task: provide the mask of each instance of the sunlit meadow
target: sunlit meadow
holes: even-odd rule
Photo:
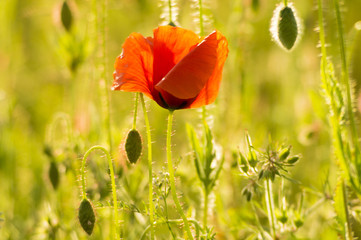
[[[361,102],[361,0],[196,0],[85,0],[0,0],[0,239],[189,239],[201,240],[286,239],[361,239],[361,147],[359,142]]]

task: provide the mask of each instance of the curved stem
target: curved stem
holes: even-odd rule
[[[149,185],[149,192],[148,196],[149,200],[149,213],[151,233],[150,239],[153,240],[154,238],[154,224],[153,226],[154,220],[154,215],[153,194],[153,183],[152,162],[152,146],[151,137],[150,126],[146,108],[144,99],[143,94],[144,93],[138,93],[137,96],[140,96],[140,99],[143,110],[145,123],[146,125],[147,138],[148,160],[148,165]]]
[[[134,131],[136,128],[137,113],[138,105],[139,98],[139,94],[138,92],[134,94],[136,95],[135,97],[134,112],[133,125],[132,127]]]
[[[175,187],[175,182],[174,171],[172,162],[171,147],[171,134],[172,130],[173,114],[174,110],[169,110],[168,120],[167,135],[167,157],[168,169],[170,177],[171,193],[178,212],[181,216],[183,220],[184,224],[184,227],[187,233],[189,239],[194,239],[190,230],[189,224],[187,219],[180,204],[179,199],[178,199]]]
[[[274,240],[276,235],[275,219],[274,210],[274,206],[272,190],[272,184],[271,180],[267,179],[265,182],[265,193],[267,209],[268,216],[271,232],[271,236],[272,236]]]
[[[114,206],[113,220],[115,224],[115,234],[114,239],[118,239],[119,234],[118,229],[118,205],[116,191],[115,178],[112,160],[108,150],[105,148],[101,146],[93,146],[86,152],[82,160],[81,174],[82,192],[83,199],[87,199],[86,194],[85,173],[85,164],[88,157],[91,152],[95,150],[100,150],[105,154],[108,161],[110,173],[112,189],[113,204]]]

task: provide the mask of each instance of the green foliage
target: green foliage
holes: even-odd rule
[[[194,152],[194,165],[195,165],[198,177],[202,183],[206,192],[211,192],[216,183],[222,168],[224,161],[223,156],[219,164],[216,163],[217,159],[216,151],[215,151],[213,139],[212,134],[208,125],[204,123],[204,134],[202,143],[200,142],[194,129],[191,125],[187,124],[187,129],[188,137],[190,141],[192,148]],[[217,166],[214,165],[217,164]]]

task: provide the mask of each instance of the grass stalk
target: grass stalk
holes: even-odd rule
[[[270,179],[267,179],[265,182],[265,194],[267,209],[269,223],[270,227],[271,235],[273,239],[276,239],[276,225],[275,220],[274,205],[272,187],[272,183]]]
[[[209,193],[207,189],[204,189],[204,199],[203,216],[203,228],[205,231],[207,227],[208,213],[208,207],[209,203],[208,205],[209,199]]]
[[[171,144],[171,136],[173,120],[174,111],[173,110],[169,110],[168,118],[167,133],[167,148],[166,146],[167,156],[168,169],[170,177],[170,179],[169,177],[171,188],[171,193],[178,212],[183,220],[184,226],[185,229],[188,237],[188,239],[194,239],[192,235],[188,221],[181,206],[178,198],[177,195],[175,187],[175,181],[174,170],[172,161]]]
[[[144,99],[143,93],[137,93],[137,96],[140,96],[140,101],[143,109],[145,125],[146,125],[147,138],[148,160],[148,168],[149,184],[148,182],[149,190],[148,198],[149,204],[149,208],[150,228],[150,240],[154,240],[154,214],[153,193],[153,180],[152,159],[152,147],[151,134],[149,121],[147,112]],[[136,103],[137,101],[139,99],[136,99]]]

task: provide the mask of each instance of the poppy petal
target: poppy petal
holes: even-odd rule
[[[112,86],[112,90],[121,90],[129,92],[141,92],[145,94],[149,97],[153,99],[151,92],[153,70],[153,42],[152,38],[144,38],[141,34],[137,33],[132,33],[126,40],[123,46],[123,50],[121,55],[117,57],[115,64],[115,70],[113,74],[114,81]]]
[[[182,58],[188,54],[191,48],[198,44],[199,38],[195,33],[189,30],[177,27],[167,26],[161,26],[153,30],[154,36],[154,62],[153,85],[156,85]]]
[[[209,35],[200,43],[194,48],[170,70],[168,74],[156,85],[156,89],[163,89],[179,99],[190,99],[196,97],[204,87],[214,71],[217,61],[217,47],[218,41],[217,36],[217,32],[214,31]]]
[[[216,66],[211,76],[205,86],[200,92],[197,97],[187,108],[196,108],[213,103],[217,97],[222,77],[222,73],[223,67],[229,52],[228,47],[228,43],[226,39],[222,34],[217,31],[217,40],[218,44],[217,51],[217,59]]]

